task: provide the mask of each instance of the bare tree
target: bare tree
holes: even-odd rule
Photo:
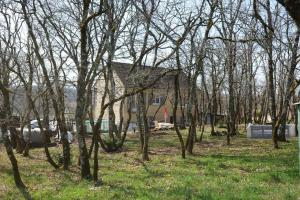
[[[0,28],[1,33],[0,36],[0,89],[2,98],[0,112],[0,119],[1,131],[3,135],[4,143],[6,151],[12,166],[12,169],[16,186],[20,188],[26,188],[21,178],[19,171],[17,160],[14,154],[11,142],[9,138],[8,132],[9,128],[12,135],[13,133],[13,129],[10,125],[13,119],[11,106],[10,97],[13,91],[9,88],[11,87],[12,74],[9,69],[13,64],[13,52],[11,47],[17,40],[18,32],[20,28],[20,22],[18,18],[14,18],[9,14],[9,10],[1,5],[0,6],[1,25]],[[15,26],[12,25],[14,22]]]

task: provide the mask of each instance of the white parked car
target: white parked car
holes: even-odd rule
[[[44,137],[41,133],[41,131],[37,120],[32,120],[30,123],[31,132],[31,136],[30,138],[31,144],[37,145],[41,145],[44,144]],[[49,130],[48,132],[45,128],[44,130],[47,135],[48,141],[49,143],[50,141],[50,137],[53,136],[50,132],[55,132],[57,127],[57,122],[55,121],[53,121],[49,123]],[[29,141],[29,131],[28,126],[25,126],[23,129],[23,137],[26,143],[27,142]],[[69,143],[72,143],[73,141],[73,136],[71,132],[68,132],[68,139]],[[56,139],[61,140],[60,134],[58,130],[57,136],[56,134]],[[21,131],[21,128],[17,128],[17,131]]]
[[[23,129],[23,137],[26,143],[27,142],[28,142],[30,138],[31,144],[37,145],[40,145],[44,143],[44,137],[41,133],[41,131],[38,125],[38,121],[36,120],[32,120],[30,123],[30,128],[27,124]],[[29,139],[29,128],[31,129],[31,136]],[[18,128],[15,130],[20,131],[21,131],[21,128]],[[46,129],[43,130],[46,131]]]

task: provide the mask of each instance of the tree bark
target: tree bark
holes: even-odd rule
[[[294,39],[294,41],[292,49],[292,56],[288,74],[288,77],[286,83],[286,89],[284,97],[284,103],[281,115],[279,121],[279,122],[281,125],[280,129],[279,138],[278,136],[279,141],[286,141],[285,133],[286,123],[288,115],[288,111],[290,100],[296,88],[296,86],[297,85],[293,84],[295,70],[297,65],[297,53],[299,42],[299,36],[300,34],[299,31]]]
[[[18,164],[16,159],[14,155],[13,149],[8,136],[8,124],[11,116],[10,105],[9,93],[5,85],[8,85],[4,83],[5,84],[0,83],[0,90],[2,91],[3,99],[3,105],[2,112],[0,112],[0,119],[4,121],[5,122],[1,124],[1,129],[3,136],[6,152],[10,160],[12,167],[14,178],[15,183],[17,187],[22,188],[26,188],[26,187],[22,181],[19,171]]]
[[[145,104],[144,92],[140,92],[138,95],[140,111],[141,111],[141,116],[143,131],[144,139],[143,144],[142,155],[143,160],[148,161],[149,161],[149,154],[148,150],[149,142],[150,133],[148,123],[147,114]]]
[[[80,62],[80,66],[78,66],[77,90],[76,108],[75,117],[77,133],[77,137],[79,148],[80,161],[81,169],[81,177],[85,179],[91,179],[91,174],[88,153],[85,140],[86,129],[85,128],[85,120],[86,114],[85,110],[86,96],[87,95],[85,79],[87,75],[88,63],[87,41],[88,35],[88,24],[84,21],[87,19],[90,2],[85,0],[83,4],[82,17],[82,21],[80,25],[80,53],[81,57]]]
[[[179,96],[179,89],[180,91],[179,82],[179,73],[181,72],[178,72],[174,77],[174,102],[173,113],[174,123],[174,127],[180,143],[181,147],[181,155],[183,159],[186,157],[185,154],[185,148],[184,141],[179,129],[177,122],[177,112]],[[176,59],[178,68],[180,69],[180,65],[179,54],[177,50],[176,55]]]
[[[235,125],[235,104],[234,85],[234,75],[235,61],[235,57],[236,51],[235,47],[233,47],[231,43],[228,46],[229,50],[228,61],[228,73],[229,91],[229,109],[228,122],[227,141],[227,145],[230,145],[230,138],[231,136],[236,134]]]

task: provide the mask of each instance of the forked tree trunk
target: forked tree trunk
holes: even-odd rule
[[[269,95],[271,103],[271,108],[272,128],[272,139],[274,144],[274,148],[278,148],[277,135],[277,128],[279,127],[276,127],[276,98],[275,94],[274,77],[273,58],[273,36],[274,38],[273,31],[269,29],[271,28],[269,27],[273,27],[272,23],[272,14],[270,8],[270,1],[268,0],[267,3],[267,8],[268,24],[269,28],[268,29],[267,36],[267,40],[268,66],[268,78],[269,76],[268,85]]]
[[[294,75],[297,64],[297,53],[299,41],[299,37],[300,33],[298,32],[294,40],[294,42],[292,50],[292,56],[289,71],[286,85],[286,89],[284,99],[284,103],[282,112],[280,117],[279,122],[281,124],[280,131],[278,139],[280,141],[286,141],[285,133],[286,123],[288,116],[288,111],[290,100],[296,88],[296,87],[295,83],[293,86],[293,83]]]
[[[59,103],[55,98],[56,95],[52,87],[52,84],[50,80],[45,61],[39,50],[40,46],[36,37],[33,31],[33,25],[30,20],[30,17],[28,13],[28,1],[23,1],[25,2],[20,2],[22,9],[23,15],[28,29],[28,33],[33,43],[34,51],[36,55],[40,65],[42,67],[42,71],[44,79],[46,86],[50,93],[53,105],[59,126],[61,129],[61,133],[63,144],[64,165],[64,169],[68,169],[68,167],[70,160],[70,150],[69,145],[67,141],[67,134],[65,129],[64,131],[65,123],[63,126],[61,118],[65,115],[61,113],[64,112],[64,106],[62,106],[63,102],[62,103],[64,97],[64,93],[60,87],[58,80],[59,76],[56,64],[56,61],[54,57],[51,42],[49,37],[49,33],[46,27],[44,22],[37,16],[35,12],[34,13],[38,22],[42,27],[45,34],[48,45],[51,62],[54,68],[56,89],[58,93],[59,99]],[[83,93],[79,94],[84,96]],[[84,44],[82,48],[85,48]]]
[[[276,117],[276,101],[274,81],[274,77],[273,56],[273,49],[274,29],[272,15],[271,9],[270,0],[265,0],[266,4],[262,6],[265,9],[266,13],[266,18],[267,22],[264,22],[263,18],[260,15],[258,9],[258,5],[257,0],[254,0],[253,5],[254,12],[255,16],[260,22],[263,26],[265,34],[266,41],[265,45],[261,45],[267,53],[268,59],[268,91],[270,106],[266,106],[270,108],[271,117],[272,121],[272,137],[274,148],[278,148],[278,137],[277,133],[278,125]]]
[[[85,125],[85,121],[86,113],[85,106],[87,95],[86,87],[87,85],[86,80],[89,63],[88,62],[88,21],[86,21],[89,13],[90,1],[84,1],[82,9],[82,20],[80,24],[80,63],[78,67],[77,90],[76,109],[75,113],[75,117],[77,133],[77,137],[79,149],[80,162],[81,170],[81,177],[85,179],[90,179],[91,175],[88,152],[85,139],[86,132]]]

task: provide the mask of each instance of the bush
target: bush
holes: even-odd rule
[[[119,149],[116,147],[120,146],[121,142],[121,140],[117,139],[113,140],[109,138],[108,139],[104,139],[103,142],[106,146],[107,147],[107,151],[109,152],[113,152],[117,150],[115,149]]]

